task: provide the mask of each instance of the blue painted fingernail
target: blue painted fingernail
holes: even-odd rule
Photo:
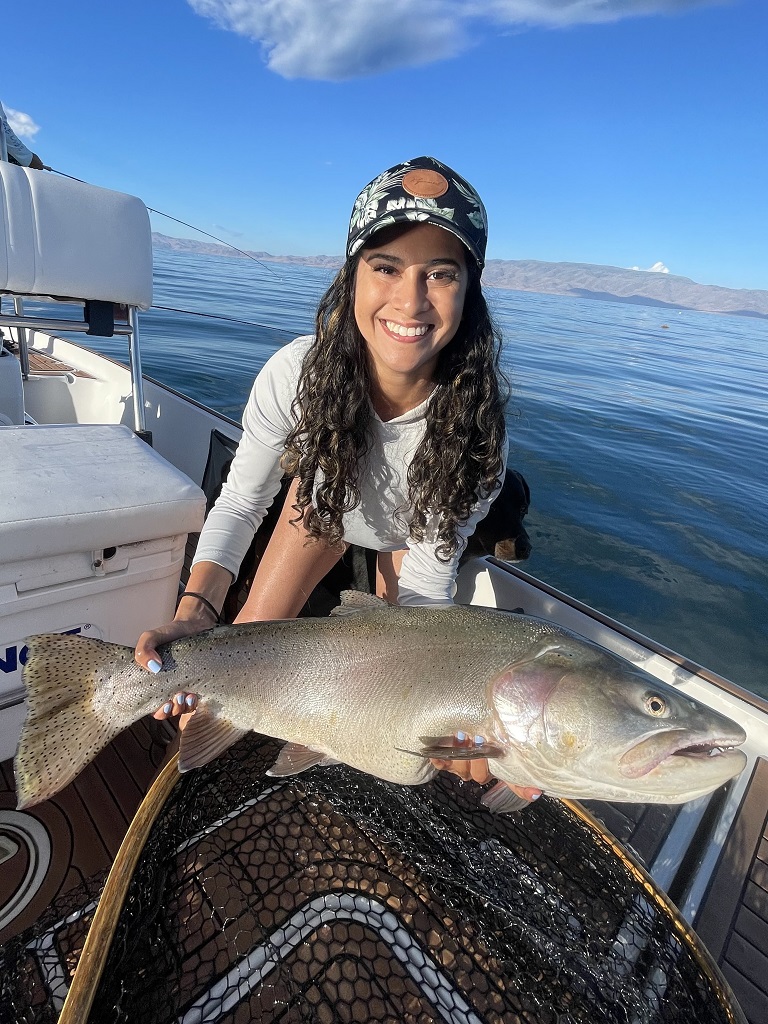
[[[485,737],[476,735],[474,738],[474,742],[476,746],[480,746],[484,744],[484,738]]]
[[[172,703],[169,702],[163,706],[163,712],[167,715],[171,713],[172,709]]]
[[[531,796],[531,800],[535,800],[539,799],[542,795],[542,793],[541,792],[537,792]]]
[[[184,704],[184,699],[185,699],[183,694],[180,693],[175,696],[175,700],[178,705],[181,706]]]
[[[459,742],[463,742],[466,738],[466,734],[462,731],[457,731],[456,734],[456,738]]]
[[[185,702],[188,707],[192,707],[196,702],[195,695],[190,694],[185,697]]]
[[[162,664],[153,658],[152,660],[148,661],[147,667],[151,673],[157,674],[162,669]]]

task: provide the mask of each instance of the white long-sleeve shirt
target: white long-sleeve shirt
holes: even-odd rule
[[[417,542],[408,537],[409,525],[407,471],[425,432],[429,399],[414,409],[385,423],[374,413],[372,417],[373,443],[358,482],[361,499],[357,507],[343,516],[344,542],[380,551],[390,551],[406,548],[399,580],[399,601],[401,605],[451,603],[456,589],[455,579],[461,552],[478,524],[488,512],[492,499],[479,500],[468,522],[459,529],[459,548],[449,562],[443,562],[436,556],[438,515],[428,521],[424,540]],[[236,575],[254,534],[279,489],[282,476],[281,460],[287,436],[294,424],[291,412],[303,360],[314,339],[310,335],[294,340],[272,356],[257,377],[243,415],[243,436],[220,496],[205,523],[193,562],[214,561]],[[503,451],[502,474],[507,451]],[[405,510],[399,517],[395,514],[398,509]]]

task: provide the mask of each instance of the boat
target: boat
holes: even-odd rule
[[[299,781],[266,779],[276,743],[252,736],[218,764],[177,780],[169,725],[144,721],[116,741],[61,795],[27,812],[16,811],[11,762],[24,713],[25,637],[38,632],[74,632],[132,646],[140,632],[172,617],[198,533],[240,439],[240,425],[142,373],[139,314],[152,304],[152,252],[148,213],[141,199],[0,161],[0,295],[0,456],[4,485],[0,494],[0,941],[4,966],[0,1003],[16,1021],[60,1020],[278,1020],[619,1021],[706,1020],[761,1024],[768,1016],[768,702],[561,592],[514,565],[489,556],[469,560],[460,571],[457,601],[537,615],[572,629],[741,724],[746,732],[747,769],[713,794],[679,807],[542,800],[522,813],[494,822],[467,788],[448,777],[404,795],[341,766],[305,773]],[[89,335],[126,337],[128,367],[86,346]],[[176,887],[156,874],[165,860],[177,862]],[[491,887],[499,872],[515,879],[515,891]],[[162,927],[154,913],[158,903],[173,904]],[[177,1000],[167,1008],[160,996],[171,987]]]

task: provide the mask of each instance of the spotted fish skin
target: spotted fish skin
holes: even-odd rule
[[[165,702],[170,694],[186,690],[200,694],[199,707],[180,737],[180,768],[184,771],[208,762],[250,729],[288,742],[272,772],[280,776],[337,760],[394,783],[419,784],[435,775],[429,760],[456,731],[485,736],[488,742],[477,754],[491,757],[491,770],[500,780],[541,788],[552,795],[637,801],[681,802],[710,791],[742,769],[745,755],[732,749],[718,756],[704,757],[703,752],[736,747],[746,738],[740,727],[577,635],[540,619],[494,610],[463,606],[395,608],[367,595],[344,594],[340,608],[330,617],[253,623],[217,628],[161,647],[163,670],[155,676],[134,663],[133,649],[77,636],[48,635],[31,638],[24,678],[30,704],[15,762],[19,807],[28,807],[57,793],[118,733]],[[696,748],[693,756],[671,756],[689,745]]]

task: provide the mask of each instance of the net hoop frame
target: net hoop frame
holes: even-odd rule
[[[133,875],[153,825],[173,790],[182,777],[178,770],[178,753],[174,753],[158,776],[140,805],[122,842],[109,873],[59,1017],[58,1024],[80,1024],[88,1019],[111,947],[114,935]],[[590,830],[601,844],[607,847],[641,886],[645,895],[668,921],[677,937],[688,950],[697,966],[711,986],[730,1024],[748,1024],[731,989],[713,958],[694,930],[684,919],[677,908],[648,872],[610,832],[576,800],[562,799],[562,804]]]

